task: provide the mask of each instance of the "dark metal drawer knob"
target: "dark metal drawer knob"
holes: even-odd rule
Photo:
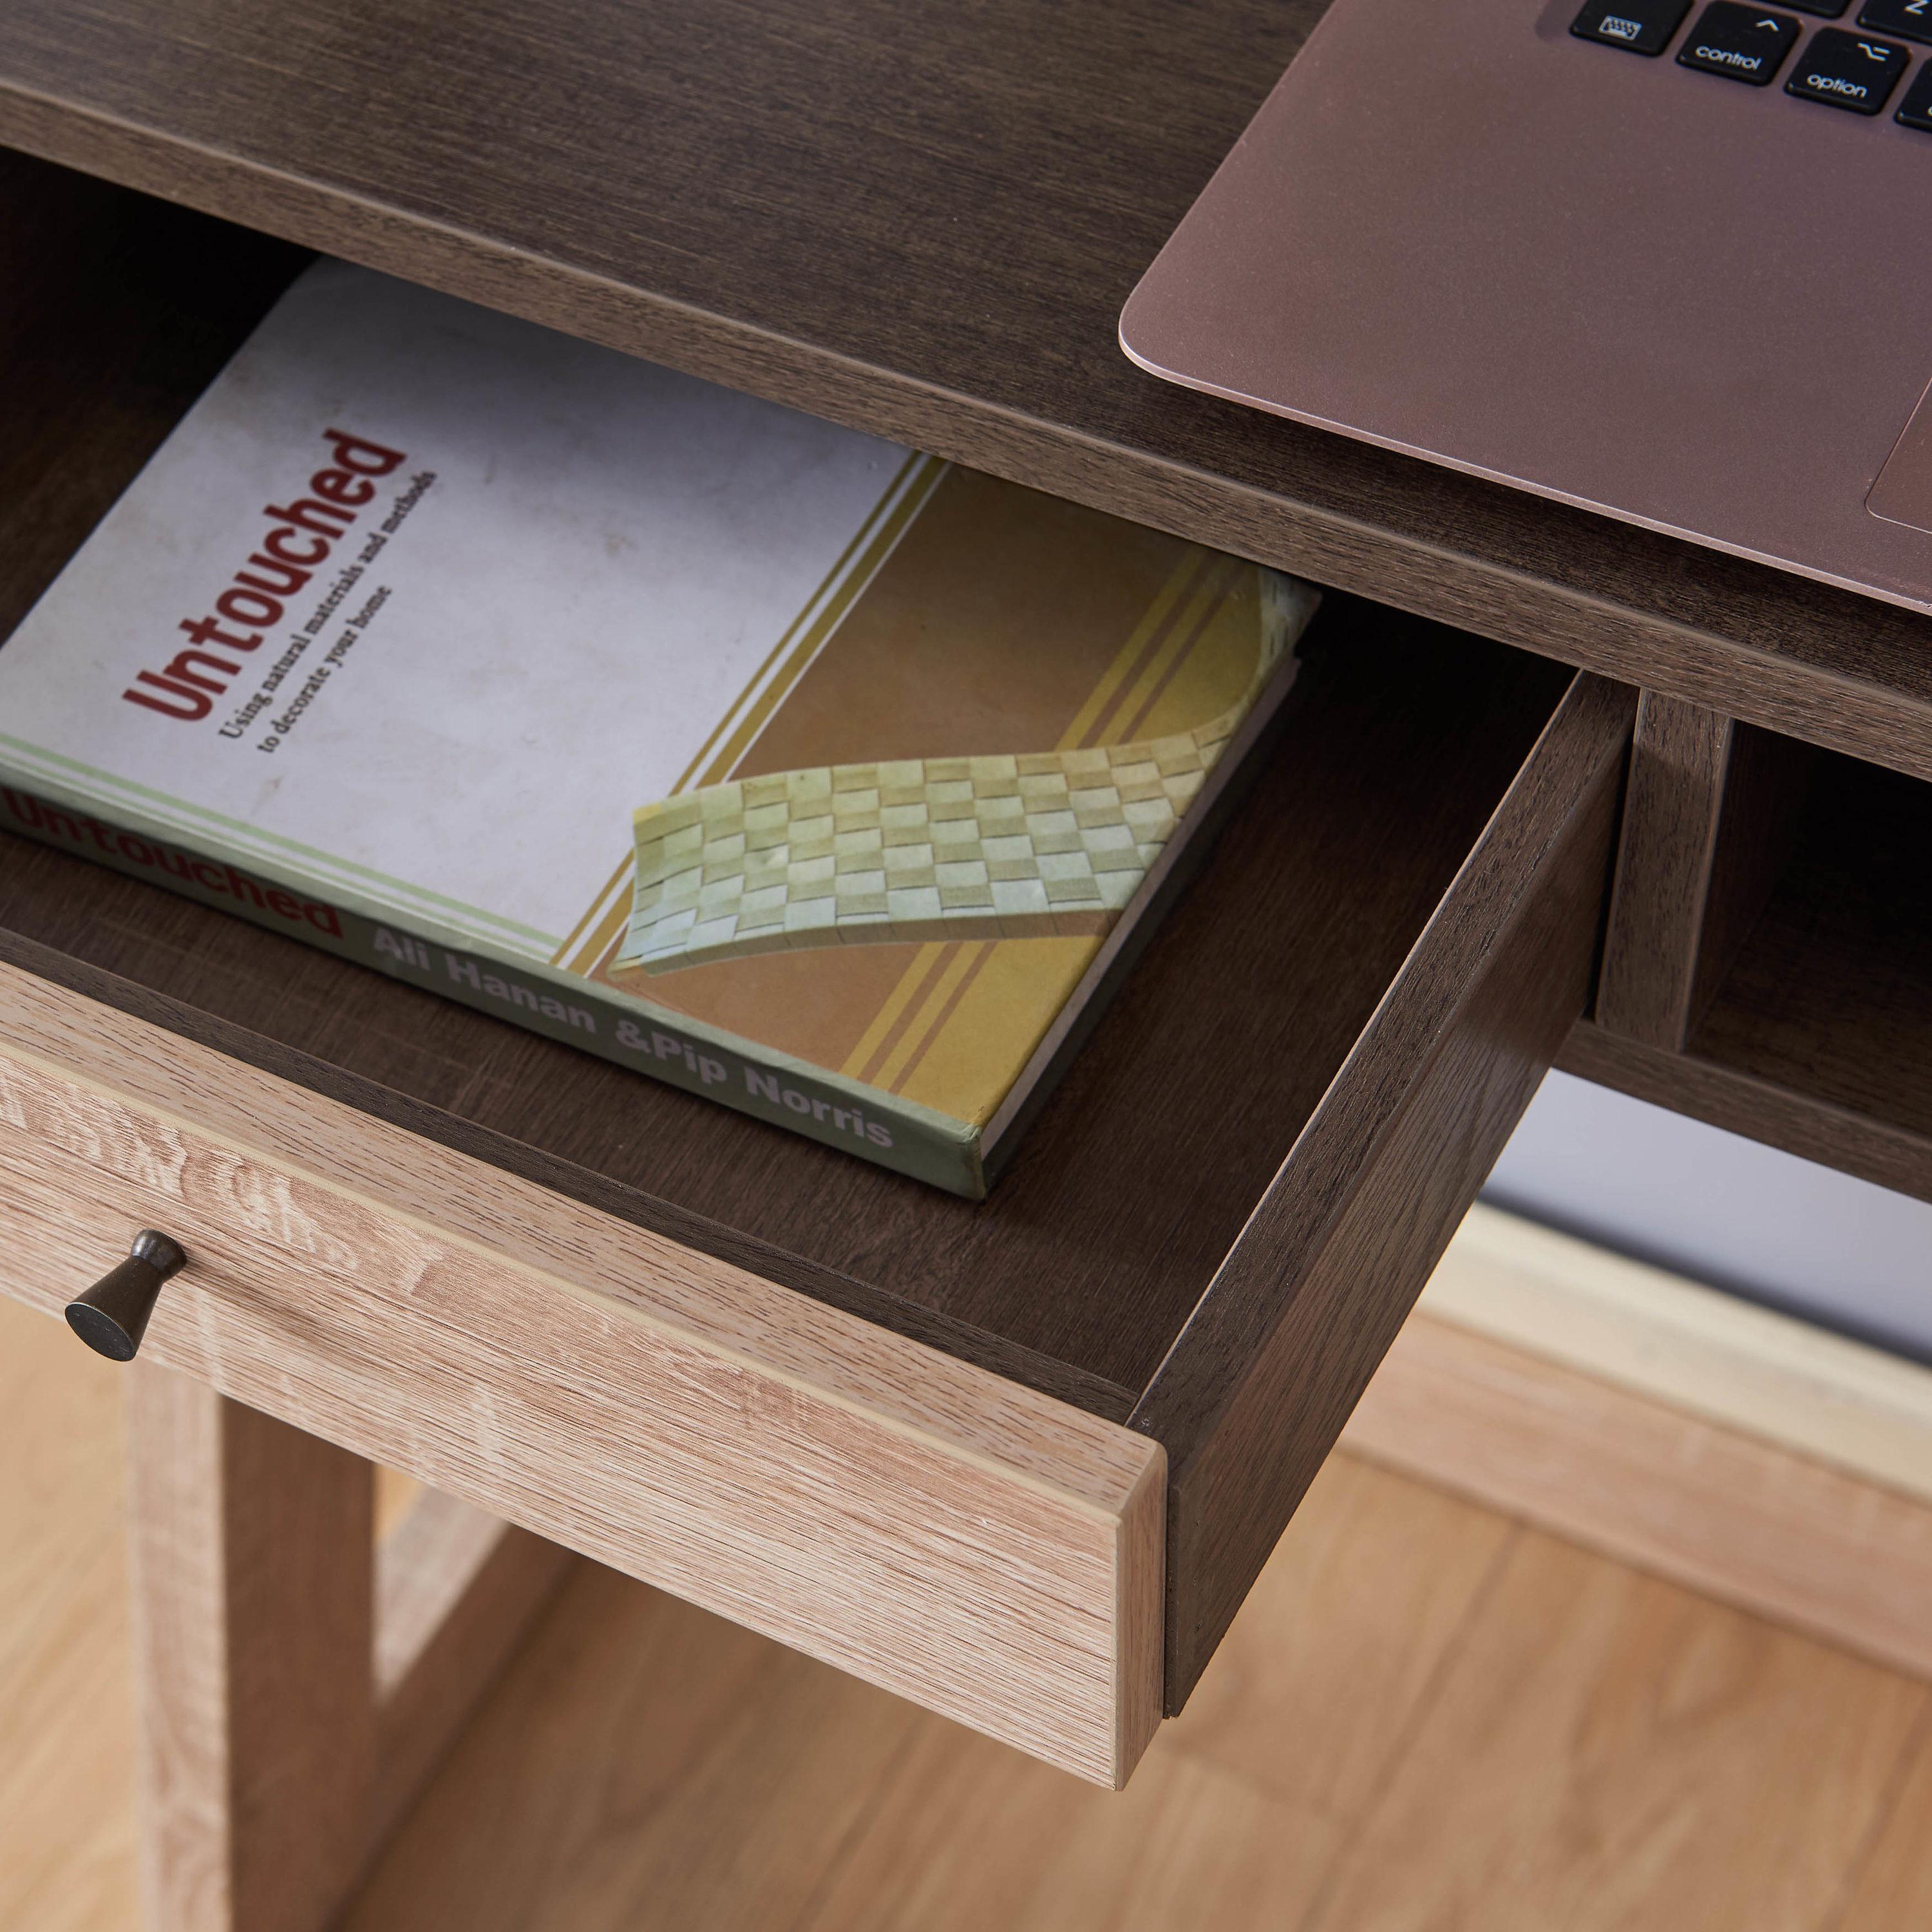
[[[100,1354],[120,1362],[135,1356],[164,1282],[184,1266],[188,1256],[177,1244],[158,1231],[144,1230],[135,1238],[129,1257],[64,1309],[68,1323],[82,1342]]]

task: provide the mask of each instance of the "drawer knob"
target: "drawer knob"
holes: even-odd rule
[[[64,1309],[68,1323],[82,1341],[99,1354],[121,1362],[132,1360],[138,1349],[164,1283],[184,1265],[188,1257],[180,1246],[168,1237],[154,1230],[143,1230],[136,1237],[128,1257]]]

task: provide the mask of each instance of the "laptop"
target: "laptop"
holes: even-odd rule
[[[1188,386],[1920,610],[1932,608],[1932,0],[1792,0],[1763,8],[1668,0],[1337,0],[1135,291],[1120,319],[1122,346],[1144,368]]]

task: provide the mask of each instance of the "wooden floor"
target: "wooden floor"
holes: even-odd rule
[[[1932,1924],[1932,1694],[1923,1685],[1360,1461],[1339,1456],[1324,1473],[1187,1711],[1157,1742],[1124,1796],[1101,1793],[608,1572],[582,1568],[374,1876],[347,1932],[1903,1932]],[[60,1328],[0,1300],[0,1925],[11,1932],[133,1932],[134,1880],[115,1370],[80,1352]]]

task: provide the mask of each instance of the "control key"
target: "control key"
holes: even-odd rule
[[[1771,81],[1800,34],[1798,24],[1789,17],[1726,0],[1715,0],[1705,10],[1678,51],[1678,64],[1760,87]]]

